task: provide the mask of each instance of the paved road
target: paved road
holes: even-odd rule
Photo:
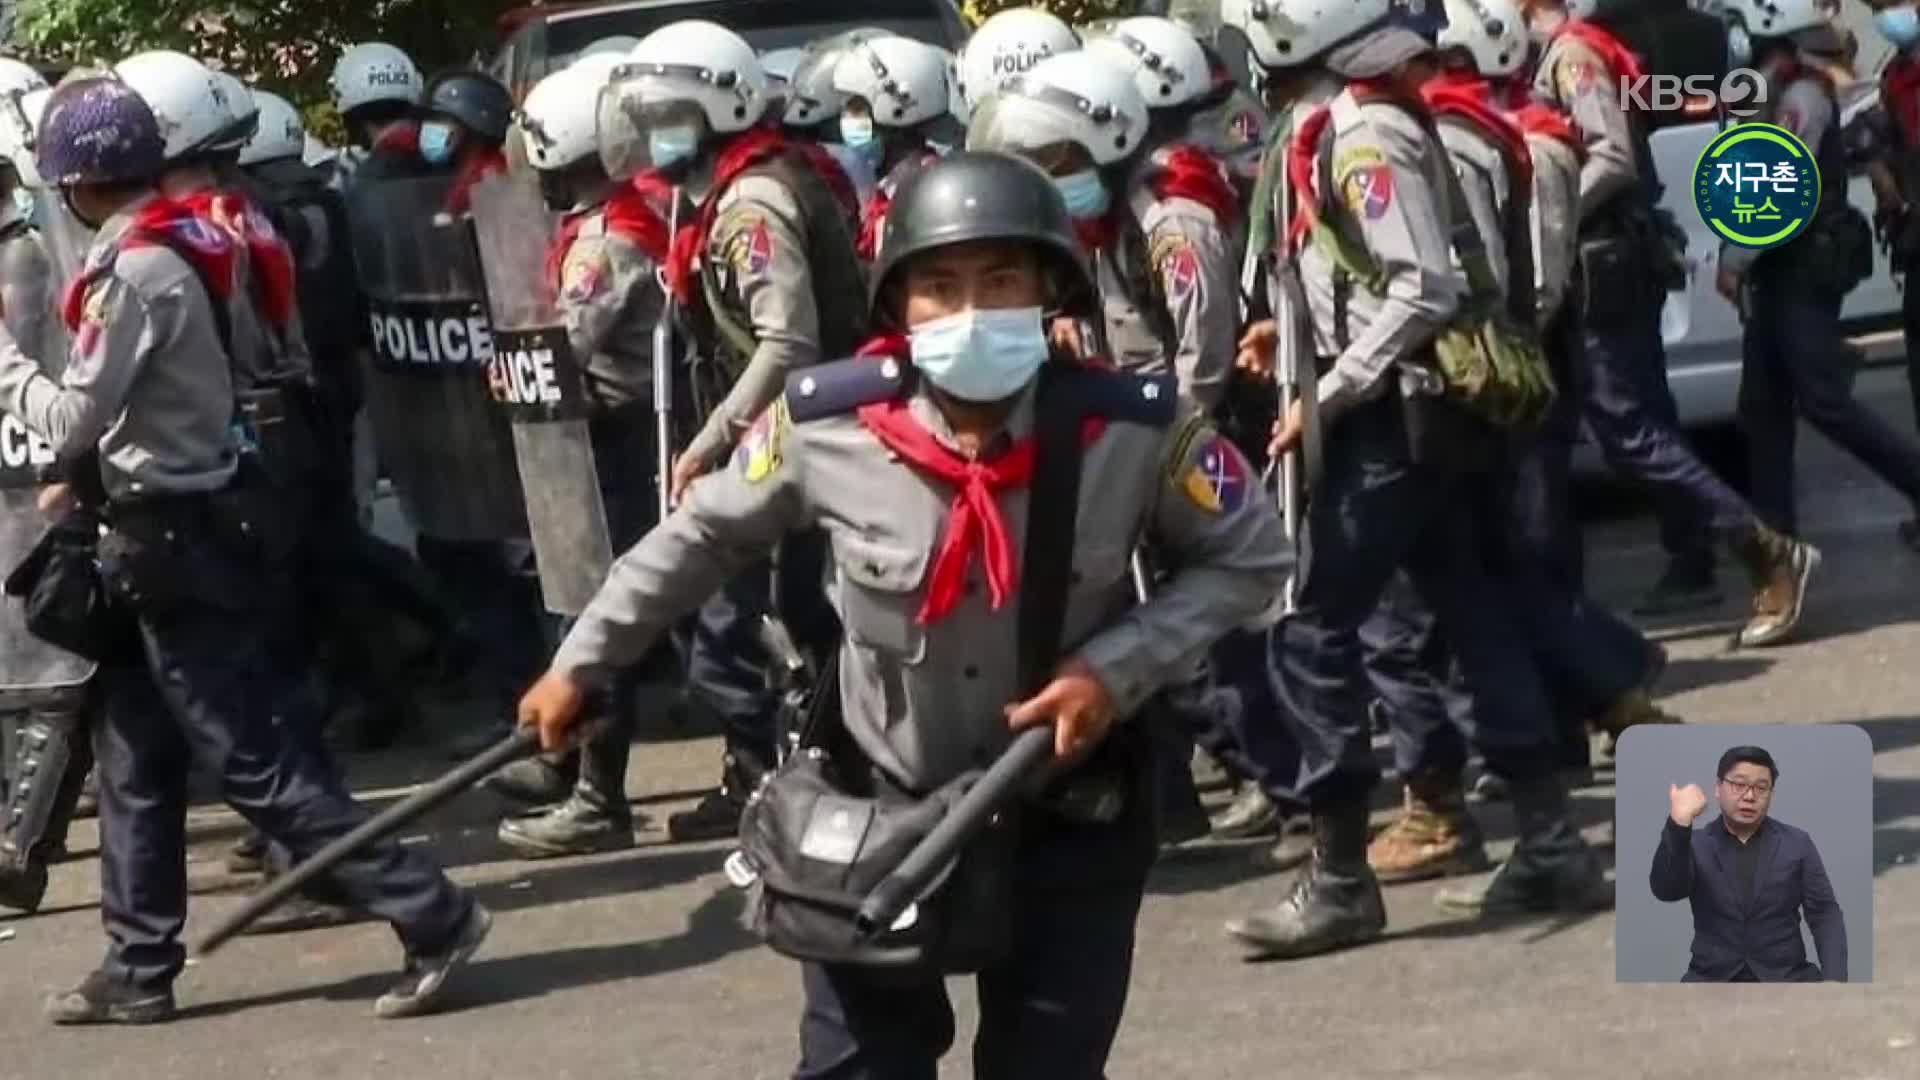
[[[1810,434],[1804,442],[1805,514],[1828,557],[1803,643],[1758,655],[1724,656],[1720,646],[1740,611],[1658,629],[1675,656],[1664,703],[1694,722],[1861,723],[1875,741],[1876,983],[1812,988],[1616,986],[1610,915],[1484,930],[1436,918],[1428,885],[1389,891],[1390,936],[1377,946],[1290,964],[1246,964],[1220,930],[1224,920],[1278,899],[1285,881],[1251,871],[1243,848],[1185,852],[1160,867],[1144,912],[1133,1000],[1110,1070],[1114,1077],[1502,1078],[1793,1075],[1839,1080],[1920,1076],[1917,949],[1920,940],[1920,692],[1920,561],[1892,539],[1905,506]],[[50,914],[0,924],[0,1050],[0,1078],[139,1076],[153,1080],[257,1080],[262,1077],[773,1077],[785,1074],[795,1050],[795,973],[738,929],[739,901],[718,873],[723,847],[669,848],[654,830],[636,851],[540,865],[504,860],[489,838],[498,806],[475,794],[439,815],[430,842],[501,913],[490,945],[470,974],[461,1010],[422,1021],[379,1023],[369,1006],[398,960],[390,935],[376,925],[238,942],[179,981],[185,1016],[167,1028],[51,1031],[39,1019],[42,993],[79,977],[97,959],[96,869],[85,859],[59,867]],[[638,753],[630,789],[654,818],[690,800],[716,768],[713,740],[664,738]],[[1591,528],[1596,591],[1620,604],[1658,567],[1648,523],[1612,515]],[[216,854],[237,827],[230,815],[211,809],[195,812],[197,916],[236,902]],[[381,798],[438,764],[421,755],[353,762],[362,790]],[[1904,382],[1881,371],[1864,377],[1861,391],[1908,429]],[[1578,795],[1590,838],[1610,836],[1611,790],[1604,775]],[[1498,808],[1484,815],[1499,855],[1511,841],[1511,817]],[[964,1045],[948,1061],[948,1075],[967,1075]],[[969,990],[958,986],[963,1032],[970,1030]]]

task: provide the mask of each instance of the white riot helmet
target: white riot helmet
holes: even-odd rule
[[[1508,76],[1518,71],[1528,58],[1530,41],[1524,16],[1516,0],[1445,0],[1446,26],[1437,34],[1436,45],[1442,50],[1457,48],[1465,50],[1472,58],[1476,70],[1482,75],[1492,77]]]
[[[963,49],[958,65],[961,95],[969,112],[977,108],[989,94],[1047,57],[1077,50],[1080,42],[1071,28],[1056,16],[1035,8],[1014,8],[997,13],[988,19],[971,35]]]
[[[771,99],[767,77],[752,47],[737,34],[711,21],[685,20],[664,26],[645,37],[598,96],[596,131],[601,160],[611,178],[624,179],[644,169],[676,166],[695,159],[708,136],[734,134],[751,128],[765,116]]]
[[[966,142],[968,150],[1033,151],[1068,142],[1084,147],[1096,165],[1105,166],[1123,160],[1142,145],[1149,123],[1148,107],[1127,71],[1091,52],[1074,52],[1046,59],[983,101],[976,107]]]
[[[1735,19],[1754,37],[1783,37],[1800,31],[1833,24],[1839,19],[1839,0],[1725,0],[1723,10]]]
[[[216,73],[188,55],[166,50],[139,53],[114,66],[114,73],[143,99],[156,117],[164,142],[164,157],[169,164],[213,148],[230,138],[237,114],[226,87]]]
[[[883,32],[861,30],[838,35],[811,45],[792,74],[786,90],[782,124],[795,128],[811,128],[839,117],[848,97],[834,87],[835,71],[840,60],[861,42],[888,35]]]
[[[7,57],[0,57],[0,94],[17,93],[24,93],[31,90],[44,88],[48,86],[47,80],[39,71],[23,61]]]
[[[243,167],[285,158],[304,158],[307,138],[303,121],[295,107],[283,97],[266,91],[254,89],[252,95],[257,115],[256,131],[241,150],[238,163]]]
[[[1304,65],[1322,56],[1331,48],[1364,31],[1383,23],[1391,13],[1392,0],[1221,0],[1221,22],[1245,34],[1255,61],[1266,68],[1286,68]]]
[[[565,70],[578,73],[591,83],[590,98],[597,95],[598,91],[612,80],[613,74],[627,63],[625,56],[608,53],[595,53],[578,57]]]
[[[1130,72],[1138,89],[1150,107],[1163,108],[1188,104],[1207,96],[1213,89],[1211,64],[1197,36],[1169,18],[1144,16],[1120,20],[1105,35],[1091,39],[1086,47]]]
[[[572,166],[596,151],[596,114],[599,90],[605,85],[605,77],[596,75],[592,65],[577,64],[547,76],[536,84],[523,103],[517,122],[528,159],[535,168],[544,171],[558,171]]]
[[[784,84],[790,82],[806,54],[805,48],[788,47],[766,51],[760,57],[761,65],[770,80]]]
[[[259,112],[252,90],[238,78],[224,71],[215,70],[213,74],[217,90],[216,101],[227,109],[229,117],[228,123],[211,145],[212,150],[237,151],[250,142],[258,130]]]
[[[425,78],[419,68],[406,53],[392,45],[376,42],[356,45],[348,49],[337,62],[330,79],[330,86],[336,110],[344,115],[364,106],[382,102],[397,102],[418,107],[424,97]]]
[[[887,37],[859,43],[840,58],[834,69],[833,86],[842,96],[866,100],[875,126],[905,129],[947,114],[950,106],[945,59],[928,45],[906,37]]]

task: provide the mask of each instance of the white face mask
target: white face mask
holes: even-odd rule
[[[965,402],[984,403],[1002,401],[1019,393],[1036,375],[1050,353],[1039,306],[1007,309],[972,309],[924,322],[911,329],[910,342],[913,363],[935,387]]]

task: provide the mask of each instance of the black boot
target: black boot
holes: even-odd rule
[[[144,1024],[161,1022],[173,1018],[175,1002],[170,988],[153,990],[136,987],[114,980],[101,971],[94,971],[77,987],[48,999],[47,1018],[56,1025],[95,1024]]]
[[[765,765],[749,754],[731,749],[723,756],[723,772],[720,788],[708,794],[692,809],[668,817],[668,835],[674,843],[695,843],[730,838],[737,835],[741,813],[746,801],[767,771]]]
[[[1486,915],[1597,911],[1611,906],[1615,895],[1598,860],[1571,823],[1566,787],[1558,775],[1550,772],[1543,776],[1510,780],[1519,840],[1511,857],[1486,882],[1456,890],[1442,890],[1435,898],[1440,907],[1455,914]]]
[[[0,906],[31,912],[37,910],[48,886],[48,863],[53,851],[64,850],[66,835],[93,759],[82,713],[77,710],[36,710],[21,724],[16,765],[0,815]]]
[[[1383,932],[1386,920],[1380,889],[1367,860],[1368,810],[1364,801],[1333,808],[1316,809],[1313,813],[1314,844],[1311,863],[1300,873],[1288,897],[1274,908],[1228,924],[1228,933],[1253,947],[1258,958],[1297,958],[1372,941]]]
[[[1276,834],[1279,830],[1281,814],[1278,807],[1255,781],[1243,781],[1232,802],[1209,822],[1212,833],[1218,839],[1249,839]]]

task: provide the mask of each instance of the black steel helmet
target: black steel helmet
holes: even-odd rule
[[[425,110],[451,116],[473,132],[490,141],[500,143],[505,141],[515,105],[507,88],[487,73],[475,70],[460,70],[439,75],[428,85],[424,106]]]
[[[872,324],[881,329],[895,322],[879,309],[891,281],[906,262],[924,252],[972,241],[991,240],[1023,241],[1037,246],[1056,273],[1061,291],[1059,307],[1069,313],[1089,313],[1096,290],[1069,213],[1054,183],[1043,171],[1023,158],[996,152],[967,151],[954,153],[909,176],[894,196],[887,215],[871,280],[870,309]]]

